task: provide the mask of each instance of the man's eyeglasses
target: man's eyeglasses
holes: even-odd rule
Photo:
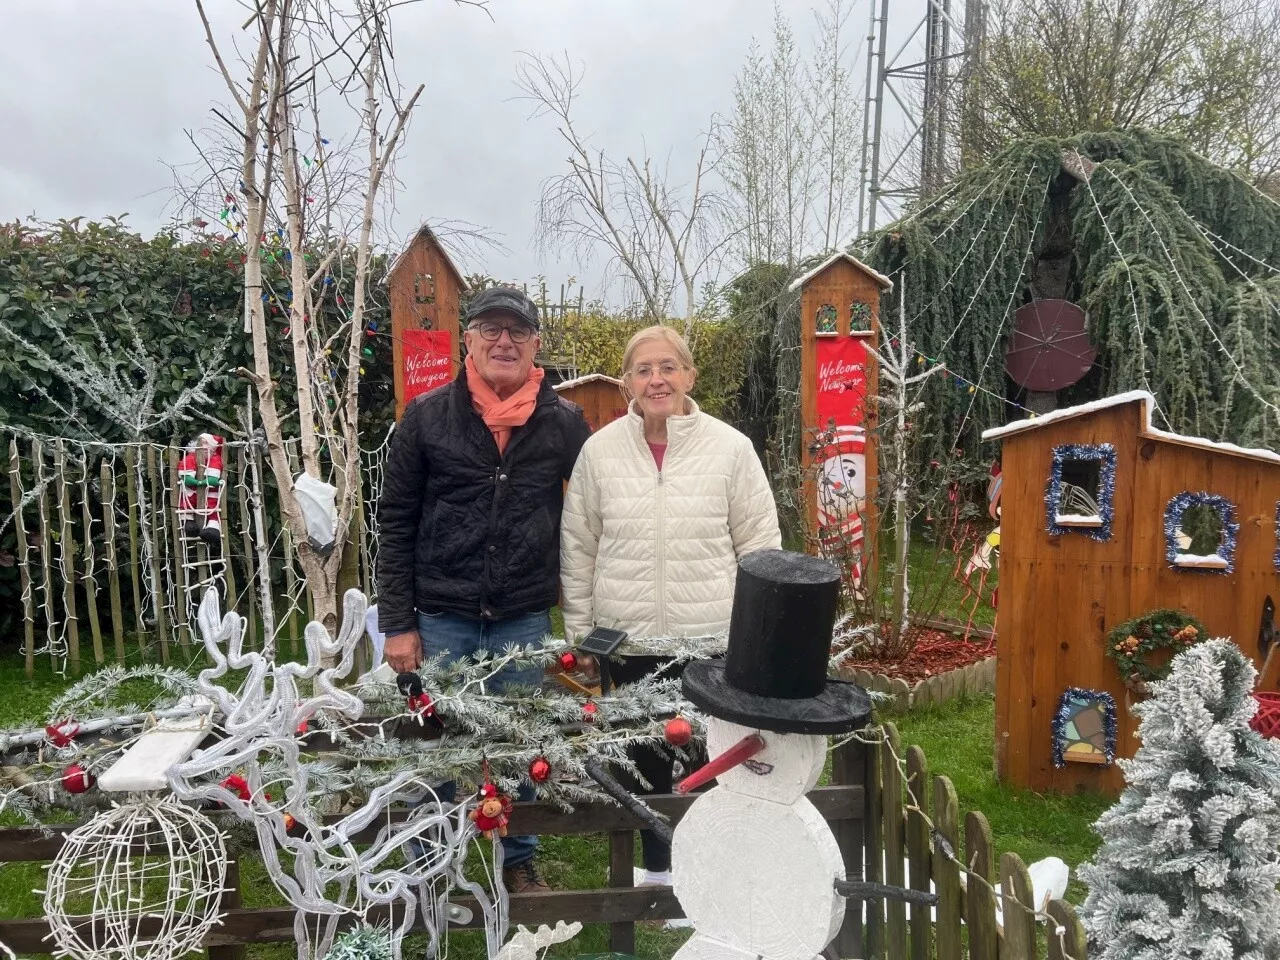
[[[501,338],[503,331],[507,333],[514,344],[522,344],[528,342],[534,334],[533,328],[523,323],[507,325],[497,321],[480,321],[470,325],[469,329],[477,331],[485,341],[497,341]]]

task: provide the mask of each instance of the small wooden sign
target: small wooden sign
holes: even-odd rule
[[[453,343],[450,330],[407,330],[402,334],[404,363],[404,392],[403,401],[405,405],[417,396],[450,382],[453,378]]]

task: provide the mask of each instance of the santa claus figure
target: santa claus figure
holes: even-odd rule
[[[179,463],[178,475],[180,488],[178,504],[178,515],[184,534],[188,537],[201,539],[213,549],[221,549],[221,521],[220,508],[223,462],[223,437],[202,433],[185,451]]]

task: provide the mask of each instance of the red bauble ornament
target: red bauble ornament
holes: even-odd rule
[[[551,772],[551,766],[549,762],[545,757],[539,756],[534,759],[530,764],[528,770],[529,776],[532,782],[541,783],[547,781]]]
[[[584,721],[589,722],[594,722],[598,713],[598,707],[596,703],[592,701],[586,701],[583,706]]]
[[[578,663],[576,655],[570,651],[566,651],[559,656],[559,664],[564,672],[571,672],[577,669]]]
[[[304,718],[297,724],[296,733],[299,736],[306,735],[309,731],[309,724],[308,720]]]
[[[62,786],[68,793],[77,794],[85,793],[94,783],[94,777],[79,763],[72,763],[64,769],[61,779]]]
[[[691,741],[693,734],[691,724],[682,716],[677,716],[665,722],[664,731],[664,737],[667,743],[678,747],[686,745]]]

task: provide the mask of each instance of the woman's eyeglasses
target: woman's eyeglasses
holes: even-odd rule
[[[508,334],[512,342],[516,344],[523,344],[530,340],[534,332],[533,328],[525,324],[521,323],[506,325],[496,321],[481,321],[471,325],[470,329],[476,330],[485,341],[498,341],[504,331]]]
[[[646,381],[652,378],[655,372],[660,373],[665,380],[673,377],[682,369],[678,364],[671,362],[665,362],[655,367],[648,364],[643,364],[635,367],[631,372],[633,378],[637,380]]]

